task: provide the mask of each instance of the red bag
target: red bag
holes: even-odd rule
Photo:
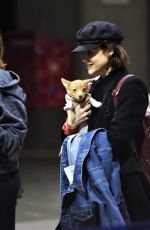
[[[144,135],[140,149],[137,149],[134,142],[131,143],[133,149],[136,150],[136,158],[139,163],[140,166],[144,172],[150,182],[150,112],[148,111],[147,111],[144,118],[143,123]],[[121,87],[123,84],[128,78],[134,76],[132,75],[126,75],[120,80],[115,88],[112,92],[114,103],[115,108],[117,104],[117,96],[119,92]]]

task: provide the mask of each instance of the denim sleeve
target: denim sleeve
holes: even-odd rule
[[[27,133],[27,115],[26,108],[23,101],[14,95],[5,95],[4,93],[0,93],[0,155],[4,155],[8,156],[13,154],[17,152],[21,149],[23,145],[24,139]]]

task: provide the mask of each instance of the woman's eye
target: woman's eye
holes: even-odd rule
[[[90,56],[94,54],[94,52],[89,50],[90,51],[86,51],[84,54],[87,56]]]
[[[89,56],[93,54],[93,52],[92,51],[88,51],[87,50],[86,55],[90,55]]]
[[[81,53],[82,57],[90,57],[88,58],[95,56],[93,55],[97,55],[95,54],[99,51],[97,50],[88,50],[90,51],[83,52]]]

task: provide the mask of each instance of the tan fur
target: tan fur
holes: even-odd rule
[[[78,104],[85,99],[88,94],[88,93],[93,81],[93,79],[79,80],[69,81],[63,78],[61,78],[62,83],[66,89],[67,93],[65,96],[66,102],[65,107],[64,105],[64,110],[67,111],[67,110],[75,108],[77,104]],[[90,97],[90,104],[96,108],[98,108],[100,107],[102,103],[95,100],[94,98]]]
[[[85,80],[79,80],[69,81],[63,78],[61,78],[62,83],[66,89],[67,92],[71,97],[80,102],[80,101],[84,100],[87,95],[89,91],[90,83],[92,83],[92,80],[91,79]]]

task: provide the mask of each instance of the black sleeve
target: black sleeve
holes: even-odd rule
[[[127,79],[125,83],[123,84],[117,97],[117,105],[115,108],[114,115],[111,121],[109,130],[108,131],[108,138],[111,143],[113,148],[115,149],[122,148],[132,140],[136,135],[139,130],[142,129],[143,125],[143,120],[148,104],[148,95],[146,87],[144,83],[139,79],[135,77],[134,77]]]

